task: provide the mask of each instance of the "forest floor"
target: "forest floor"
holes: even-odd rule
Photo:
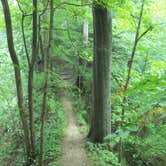
[[[68,97],[64,92],[61,96],[61,98],[64,109],[67,119],[67,126],[65,130],[65,133],[63,143],[63,152],[61,162],[61,166],[89,166],[87,154],[84,145],[84,140],[85,136],[84,136],[80,133],[79,128],[76,123],[76,119],[72,109],[72,103],[70,97]]]

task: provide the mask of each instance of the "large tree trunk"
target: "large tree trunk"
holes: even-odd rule
[[[1,0],[3,6],[5,18],[6,28],[7,38],[8,46],[11,58],[13,63],[15,75],[16,87],[17,92],[17,96],[19,112],[23,128],[24,134],[25,148],[26,146],[27,161],[30,156],[30,148],[29,133],[28,124],[26,119],[24,103],[23,98],[23,92],[21,76],[20,67],[19,61],[14,47],[13,36],[12,27],[10,11],[9,7],[8,2],[7,0]]]
[[[96,4],[95,3],[93,7],[94,27],[94,54],[93,75],[93,117],[91,126],[90,139],[94,142],[103,142],[105,136],[109,134],[111,134],[111,117],[110,96],[110,75],[111,73],[110,68],[111,56],[112,34],[112,23],[111,12],[105,8]]]

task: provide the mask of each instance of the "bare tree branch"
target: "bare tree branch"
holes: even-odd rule
[[[137,39],[137,42],[150,31],[154,28],[151,26],[148,28],[147,27],[147,31],[146,29]]]
[[[27,44],[25,36],[24,23],[25,17],[26,17],[25,13],[21,7],[20,2],[17,0],[16,0],[19,8],[22,14],[21,24],[21,28],[23,40],[25,52],[28,64],[29,68],[30,66],[30,60],[28,51],[27,46]]]

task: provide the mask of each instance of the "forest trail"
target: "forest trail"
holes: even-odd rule
[[[64,109],[67,119],[67,126],[65,130],[65,133],[63,143],[63,152],[61,162],[61,166],[89,166],[87,156],[86,151],[84,147],[84,136],[82,136],[76,123],[75,115],[74,114],[72,110],[72,103],[69,97],[64,93],[61,96],[61,98]]]

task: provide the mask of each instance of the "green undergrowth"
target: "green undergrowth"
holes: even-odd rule
[[[0,99],[0,104],[1,108],[0,113],[0,131],[1,129],[0,136],[0,166],[4,166],[13,165],[19,166],[24,165],[25,161],[25,150],[23,144],[24,144],[23,139],[23,131],[22,131],[16,102],[16,98],[14,92],[11,97],[10,93],[6,97],[6,101],[4,98]],[[59,158],[62,152],[62,144],[61,144],[64,133],[64,129],[66,125],[66,118],[58,93],[59,88],[62,88],[62,84],[60,78],[55,79],[52,82],[50,77],[48,95],[47,110],[45,119],[44,140],[44,166],[59,166]],[[37,164],[39,151],[40,129],[41,124],[40,122],[42,106],[43,88],[42,90],[43,80],[43,75],[38,73],[35,77],[34,94],[34,111],[35,127],[36,131],[35,135],[36,135],[36,162]]]
[[[44,139],[45,144],[44,147],[44,161],[45,165],[52,166],[59,166],[59,156],[61,155],[62,151],[62,144],[61,144],[64,132],[64,129],[66,125],[66,119],[65,115],[63,111],[63,108],[60,101],[59,101],[58,97],[55,97],[51,92],[52,96],[49,97],[48,104],[48,112],[46,118],[45,126]]]
[[[107,143],[99,144],[100,143],[96,144],[95,144],[91,142],[86,142],[86,146],[88,150],[88,155],[89,159],[93,161],[93,165],[98,166],[120,166],[118,162],[118,157],[116,153],[114,153],[108,149],[108,145]]]
[[[0,131],[1,129],[0,138],[0,165],[3,166],[4,166],[15,163],[16,160],[18,160],[18,157],[16,156],[22,156],[22,155],[24,152],[22,148],[21,149],[20,144],[23,144],[22,140],[23,138],[22,131],[20,127],[19,118],[19,116],[17,110],[13,109],[11,109],[11,111],[3,109],[1,113],[1,117],[5,117],[0,123]]]
[[[58,166],[60,165],[59,160],[60,155],[61,157],[62,149],[62,144],[61,144],[64,133],[64,129],[66,125],[67,122],[65,114],[60,99],[59,90],[65,86],[63,81],[60,79],[59,75],[55,73],[51,73],[49,84],[48,95],[47,107],[47,111],[45,119],[44,141],[44,155],[43,153],[44,159],[44,165],[47,166]],[[36,110],[40,110],[42,104],[40,99],[40,92],[38,93],[34,93],[39,96],[35,96],[40,100],[40,102],[36,103]],[[40,79],[38,75],[38,83],[37,87],[41,87],[42,81],[40,81],[41,78]],[[37,148],[39,145],[40,132],[36,133],[38,134],[37,139],[38,137],[37,144]],[[36,127],[39,128],[36,130],[39,131],[40,124],[40,121],[37,122],[39,122]],[[40,113],[36,114],[36,119],[40,119],[41,118],[37,116],[41,115],[39,114]],[[39,152],[39,147],[36,151]],[[56,79],[51,79],[54,78]]]

